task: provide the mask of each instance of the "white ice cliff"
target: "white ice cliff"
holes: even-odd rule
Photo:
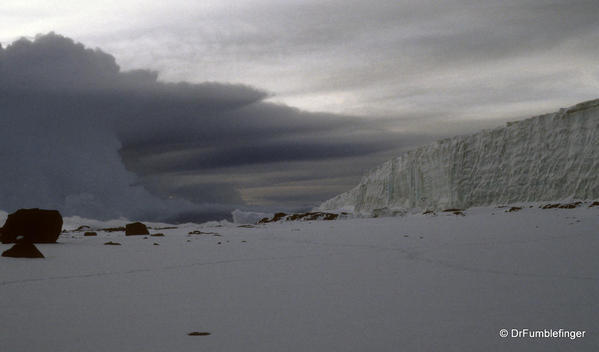
[[[360,214],[371,214],[381,211],[393,212],[414,209],[440,210],[450,208],[466,208],[474,206],[573,199],[599,199],[599,99],[582,103],[560,111],[510,123],[503,127],[482,131],[472,135],[449,138],[412,150],[382,164],[365,175],[358,186],[321,204],[318,210],[345,210]]]

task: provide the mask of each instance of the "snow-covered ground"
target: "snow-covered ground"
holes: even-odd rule
[[[248,228],[231,225],[185,225],[172,229],[150,231],[165,233],[165,237],[124,236],[123,232],[98,232],[98,237],[84,237],[82,231],[62,234],[58,244],[39,244],[46,259],[0,258],[0,351],[62,351],[481,351],[599,351],[599,207],[587,208],[588,203],[578,208],[542,210],[536,207],[508,213],[505,208],[480,208],[467,210],[465,216],[444,213],[387,218],[275,223]],[[585,338],[500,338],[499,329],[524,329],[585,330]],[[210,332],[211,336],[187,336],[191,331]],[[73,229],[77,222],[67,218],[65,229]],[[194,229],[218,234],[188,235]],[[120,242],[121,246],[102,245],[108,241]]]

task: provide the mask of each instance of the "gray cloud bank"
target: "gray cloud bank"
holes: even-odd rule
[[[106,219],[122,216],[141,219],[183,221],[218,217],[237,207],[277,208],[295,208],[309,206],[350,186],[362,171],[406,146],[420,143],[431,138],[415,135],[407,136],[387,131],[388,121],[368,121],[355,117],[321,113],[310,113],[289,107],[265,102],[268,93],[250,86],[214,83],[164,83],[157,80],[157,73],[145,70],[121,71],[114,58],[98,49],[93,50],[62,36],[51,33],[32,40],[21,39],[0,50],[0,162],[3,172],[0,187],[0,208],[9,211],[22,207],[59,208],[64,214]]]
[[[175,5],[168,9],[147,7],[134,25],[118,31],[108,29],[94,34],[81,33],[77,36],[107,48],[127,67],[151,67],[159,70],[162,80],[208,80],[244,82],[266,88],[277,94],[267,99],[310,109],[363,115],[391,116],[400,121],[413,114],[439,116],[428,123],[402,123],[402,128],[423,129],[452,129],[458,133],[461,128],[454,128],[454,121],[487,119],[505,116],[528,116],[594,98],[599,87],[599,69],[596,64],[599,53],[599,2],[595,0],[412,0],[240,1],[234,3],[210,2],[207,9],[201,4],[175,0]]]

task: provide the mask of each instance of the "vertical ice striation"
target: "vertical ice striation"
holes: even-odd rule
[[[599,199],[599,99],[579,104],[557,112],[510,123],[506,126],[480,132],[472,135],[449,138],[412,150],[384,163],[364,176],[358,186],[321,204],[319,210],[337,210],[342,209],[364,214],[371,214],[378,209],[394,210],[464,208],[474,206],[569,199]]]

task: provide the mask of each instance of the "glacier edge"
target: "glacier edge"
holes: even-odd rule
[[[409,151],[380,165],[367,173],[356,187],[321,204],[317,209],[321,211],[341,210],[370,216],[379,209],[402,212],[412,209],[439,210],[449,208],[467,208],[476,206],[571,199],[599,199],[599,99],[578,104],[554,113],[537,116],[473,134],[443,139]]]

